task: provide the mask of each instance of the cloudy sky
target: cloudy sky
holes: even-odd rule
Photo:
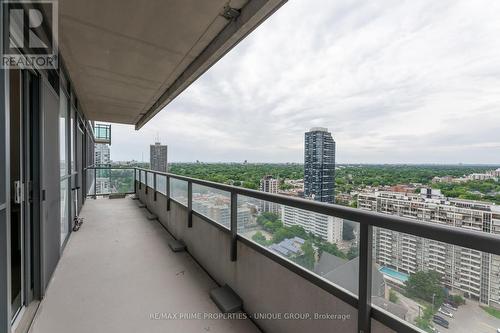
[[[113,125],[112,160],[149,160],[149,145],[158,133],[169,146],[169,161],[196,161],[303,162],[303,134],[312,126],[328,127],[337,143],[337,161],[343,163],[500,163],[500,1],[440,0],[420,1],[384,0],[377,1],[355,0],[326,1],[291,0],[138,132],[130,126]]]

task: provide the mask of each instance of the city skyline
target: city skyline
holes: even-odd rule
[[[316,13],[314,21],[300,19],[312,7],[310,2],[299,0],[289,2],[168,106],[138,133],[131,127],[114,126],[114,158],[121,160],[139,160],[156,133],[160,133],[170,148],[170,161],[216,161],[301,162],[303,152],[301,134],[312,126],[328,127],[338,142],[337,159],[340,163],[463,163],[500,164],[500,114],[497,107],[500,103],[500,76],[496,65],[500,60],[500,40],[496,37],[500,24],[496,16],[500,9],[500,3],[496,2],[443,1],[393,2],[388,6],[376,5],[365,2],[337,2],[321,3],[321,11]]]

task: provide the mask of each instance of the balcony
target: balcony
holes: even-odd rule
[[[499,253],[498,238],[491,235],[408,219],[301,199],[282,196],[144,169],[128,168],[132,183],[124,192],[135,193],[137,201],[129,197],[111,200],[100,198],[98,194],[90,193],[95,200],[87,200],[82,213],[85,223],[80,231],[72,235],[31,330],[35,333],[64,332],[70,324],[74,332],[85,332],[98,330],[132,332],[140,330],[197,332],[209,329],[218,332],[302,332],[306,331],[323,332],[333,331],[356,332],[422,332],[390,313],[387,309],[376,306],[381,302],[372,293],[372,269],[375,264],[371,261],[371,230],[374,226],[484,251]],[[360,255],[356,262],[355,288],[351,290],[340,282],[329,280],[250,240],[246,234],[240,204],[249,198],[271,202],[360,222]],[[209,297],[210,290],[227,283],[242,299],[244,312],[253,320],[189,320],[159,319],[155,316],[195,313],[220,315],[220,311]],[[215,194],[225,197],[216,203],[228,214],[211,215],[197,200],[203,197],[210,197]],[[331,314],[344,316],[344,320],[290,320],[286,314]],[[187,253],[173,253],[166,244],[174,238],[184,241],[187,246]],[[254,317],[259,314],[273,316],[273,320]],[[92,175],[95,171],[91,166],[86,174]]]
[[[94,133],[95,143],[102,144],[111,144],[111,124],[103,124],[99,123],[94,125]]]
[[[218,309],[209,298],[209,291],[218,286],[188,253],[172,253],[167,244],[172,237],[159,222],[146,219],[145,209],[138,208],[136,201],[125,198],[113,200],[87,200],[81,214],[85,221],[80,230],[71,236],[30,332],[34,333],[99,332],[201,332],[205,331],[222,332],[259,332],[250,320],[173,320],[159,319],[162,313],[180,314],[197,313],[218,314]]]

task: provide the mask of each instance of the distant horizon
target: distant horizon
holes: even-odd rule
[[[384,165],[405,166],[468,166],[491,167],[500,167],[500,164],[480,163],[424,163],[405,163],[401,162],[395,163],[368,163],[364,162],[358,163],[352,163],[340,162],[335,164],[336,166],[355,165],[364,165],[371,166],[369,165],[380,166]],[[170,162],[167,163],[172,164],[180,163],[189,164],[254,164],[290,164],[303,165],[303,162],[268,162],[246,161],[248,162],[240,161],[174,161]],[[132,159],[134,160],[110,160],[115,163],[122,162],[128,162],[149,163],[149,161],[143,161]]]

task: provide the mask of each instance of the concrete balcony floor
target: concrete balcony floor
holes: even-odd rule
[[[187,253],[172,253],[166,242],[172,237],[157,221],[146,220],[146,210],[138,208],[137,201],[127,198],[122,199],[87,200],[81,214],[85,221],[80,230],[71,235],[30,330],[30,333],[149,332],[259,332],[250,320],[194,319],[184,320],[151,319],[150,315],[156,313],[221,313],[209,297],[209,291],[217,285]]]

